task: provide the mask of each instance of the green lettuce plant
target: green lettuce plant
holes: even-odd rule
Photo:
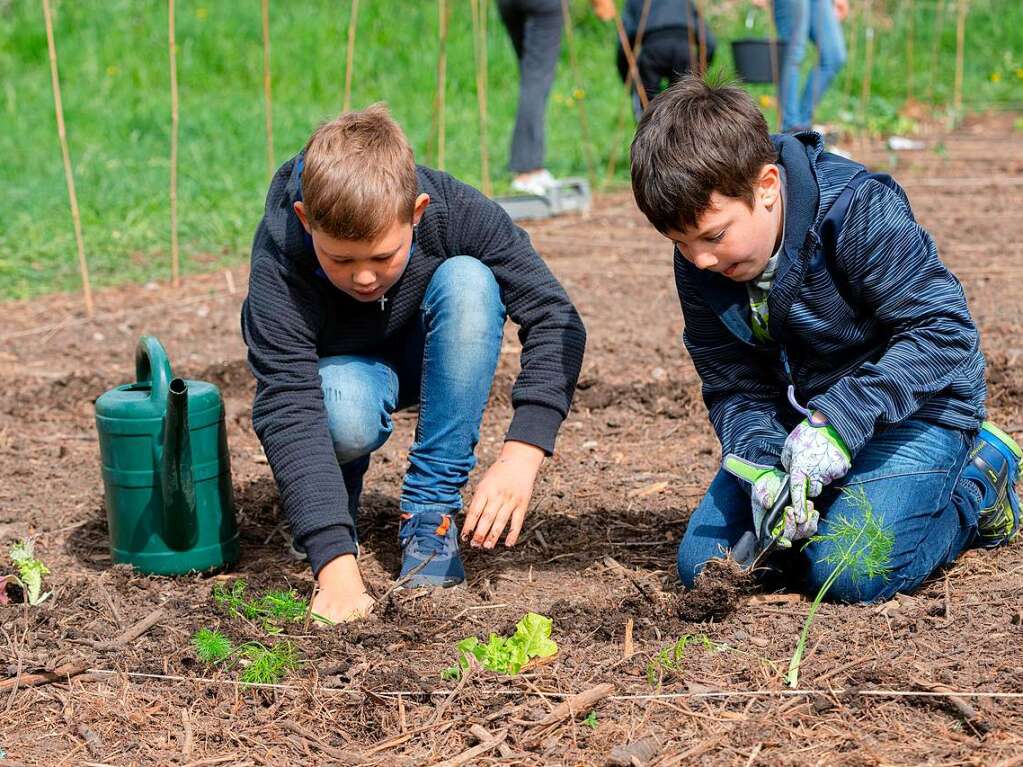
[[[31,540],[26,539],[13,544],[10,550],[10,557],[18,571],[17,582],[23,587],[30,605],[35,606],[41,605],[53,592],[42,592],[42,580],[50,571],[40,560],[36,559],[33,553],[34,545]]]
[[[472,656],[484,668],[501,674],[516,675],[532,659],[554,656],[558,650],[557,644],[551,639],[552,619],[536,613],[528,613],[517,623],[515,632],[510,638],[491,633],[486,643],[480,642],[476,636],[469,636],[456,644],[459,656],[457,665],[445,669],[442,673],[443,679],[457,679],[469,666],[468,656]]]

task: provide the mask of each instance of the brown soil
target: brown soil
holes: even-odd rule
[[[49,568],[53,595],[41,608],[0,607],[7,677],[77,663],[89,672],[36,687],[0,688],[0,745],[9,764],[429,764],[473,748],[472,724],[507,733],[508,764],[605,764],[613,748],[652,736],[663,744],[649,764],[1019,764],[1023,700],[1011,698],[905,694],[945,688],[992,693],[1023,691],[1022,545],[969,553],[914,593],[881,606],[823,605],[811,633],[800,684],[811,693],[786,696],[782,676],[809,604],[751,591],[735,573],[718,572],[692,594],[678,594],[673,567],[678,539],[720,460],[691,364],[680,344],[681,321],[666,244],[644,224],[627,195],[601,196],[590,219],[567,218],[531,225],[528,230],[585,315],[591,341],[575,408],[539,481],[521,545],[489,554],[467,551],[468,584],[444,593],[398,593],[370,621],[332,631],[287,630],[305,663],[276,690],[239,689],[232,672],[207,669],[195,660],[188,640],[199,627],[219,628],[236,640],[260,638],[257,630],[218,611],[210,596],[213,584],[244,577],[251,591],[290,587],[309,595],[313,583],[306,566],[290,560],[282,537],[278,496],[248,416],[253,389],[237,327],[246,271],[233,272],[234,293],[223,273],[192,277],[177,292],[165,285],[129,286],[97,295],[98,318],[83,320],[77,295],[7,305],[0,358],[0,547],[30,533]],[[134,342],[143,331],[160,336],[180,374],[216,382],[224,391],[244,555],[234,572],[174,579],[146,577],[110,562],[92,402],[104,390],[129,379]],[[911,196],[914,209],[967,289],[988,359],[991,417],[1018,437],[1023,431],[1023,324],[1017,280],[1023,270],[1022,138],[1006,119],[979,120],[921,152],[892,153],[872,144],[854,150],[877,168],[892,168]],[[373,460],[359,525],[368,582],[379,595],[389,588],[398,567],[395,503],[415,420],[399,414],[393,437]],[[458,683],[440,680],[460,638],[510,630],[528,609],[552,616],[559,655],[512,679],[478,671]],[[478,451],[482,467],[494,459],[510,416],[508,390],[517,368],[518,344],[510,329]],[[617,694],[596,704],[596,728],[571,720],[547,728],[532,724],[568,695],[609,681]],[[684,634],[705,634],[719,650],[694,642],[657,690],[648,684],[647,663]],[[117,651],[96,650],[89,642],[111,638],[160,606],[166,614],[151,630]],[[495,748],[465,762],[484,765],[503,759]],[[632,655],[625,655],[626,625],[632,619]]]

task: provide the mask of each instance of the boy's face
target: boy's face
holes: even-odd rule
[[[334,286],[360,302],[377,301],[396,283],[403,273],[409,257],[413,239],[413,227],[418,224],[430,200],[429,195],[421,194],[417,197],[411,222],[396,221],[373,240],[347,240],[335,238],[310,226],[302,202],[295,202],[294,209],[313,242],[314,252],[322,270]]]
[[[770,164],[765,166],[754,186],[754,199],[752,209],[744,200],[725,196],[715,192],[711,195],[709,208],[700,216],[697,225],[683,231],[669,230],[666,234],[676,245],[684,258],[700,269],[715,271],[736,282],[746,282],[760,276],[782,237],[782,212],[781,183],[777,165]]]

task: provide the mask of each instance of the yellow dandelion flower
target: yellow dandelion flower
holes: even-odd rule
[[[1001,73],[997,72],[993,72],[990,76],[990,81],[994,83],[1000,82],[1002,78]]]
[[[114,65],[109,65],[106,69],[106,75],[109,77],[114,77],[118,75],[120,70],[118,66]]]
[[[775,101],[772,96],[766,94],[762,94],[759,98],[759,103],[761,108],[769,108],[774,106]]]
[[[585,92],[578,88],[573,91],[573,96],[575,100],[582,100],[585,96]]]
[[[204,7],[198,7],[195,12],[196,17],[201,21],[207,20],[208,16],[208,9]]]

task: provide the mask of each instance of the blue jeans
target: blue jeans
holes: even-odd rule
[[[865,512],[841,490],[864,491],[876,517],[894,538],[888,577],[852,579],[848,570],[834,582],[826,598],[846,602],[868,602],[889,600],[895,593],[912,591],[940,566],[949,564],[974,541],[981,498],[975,484],[960,477],[975,435],[915,419],[881,428],[856,457],[848,475],[824,491],[815,504],[821,513],[818,534],[827,535],[840,517],[857,525]],[[678,551],[678,573],[683,584],[690,589],[704,563],[733,547],[745,531],[753,529],[749,486],[722,470],[717,474],[702,502],[692,515]],[[806,545],[797,561],[806,567],[806,592],[814,596],[834,568],[825,559],[835,551],[835,544],[822,541]]]
[[[812,127],[814,110],[827,88],[846,62],[846,50],[841,25],[834,11],[833,0],[773,0],[775,22],[779,38],[788,43],[780,74],[780,107],[782,111],[782,131]],[[818,48],[818,61],[808,78],[801,95],[799,87],[800,72],[808,40],[812,40]]]
[[[506,312],[493,272],[476,258],[461,256],[447,259],[435,271],[424,294],[418,318],[392,348],[378,355],[346,355],[321,358],[319,368],[329,428],[348,491],[353,520],[370,454],[384,444],[393,430],[392,415],[398,409],[419,403],[419,418],[401,494],[400,509],[408,513],[458,510],[462,505],[460,492],[476,462],[474,452],[478,440],[481,418],[488,398],[501,346]]]

